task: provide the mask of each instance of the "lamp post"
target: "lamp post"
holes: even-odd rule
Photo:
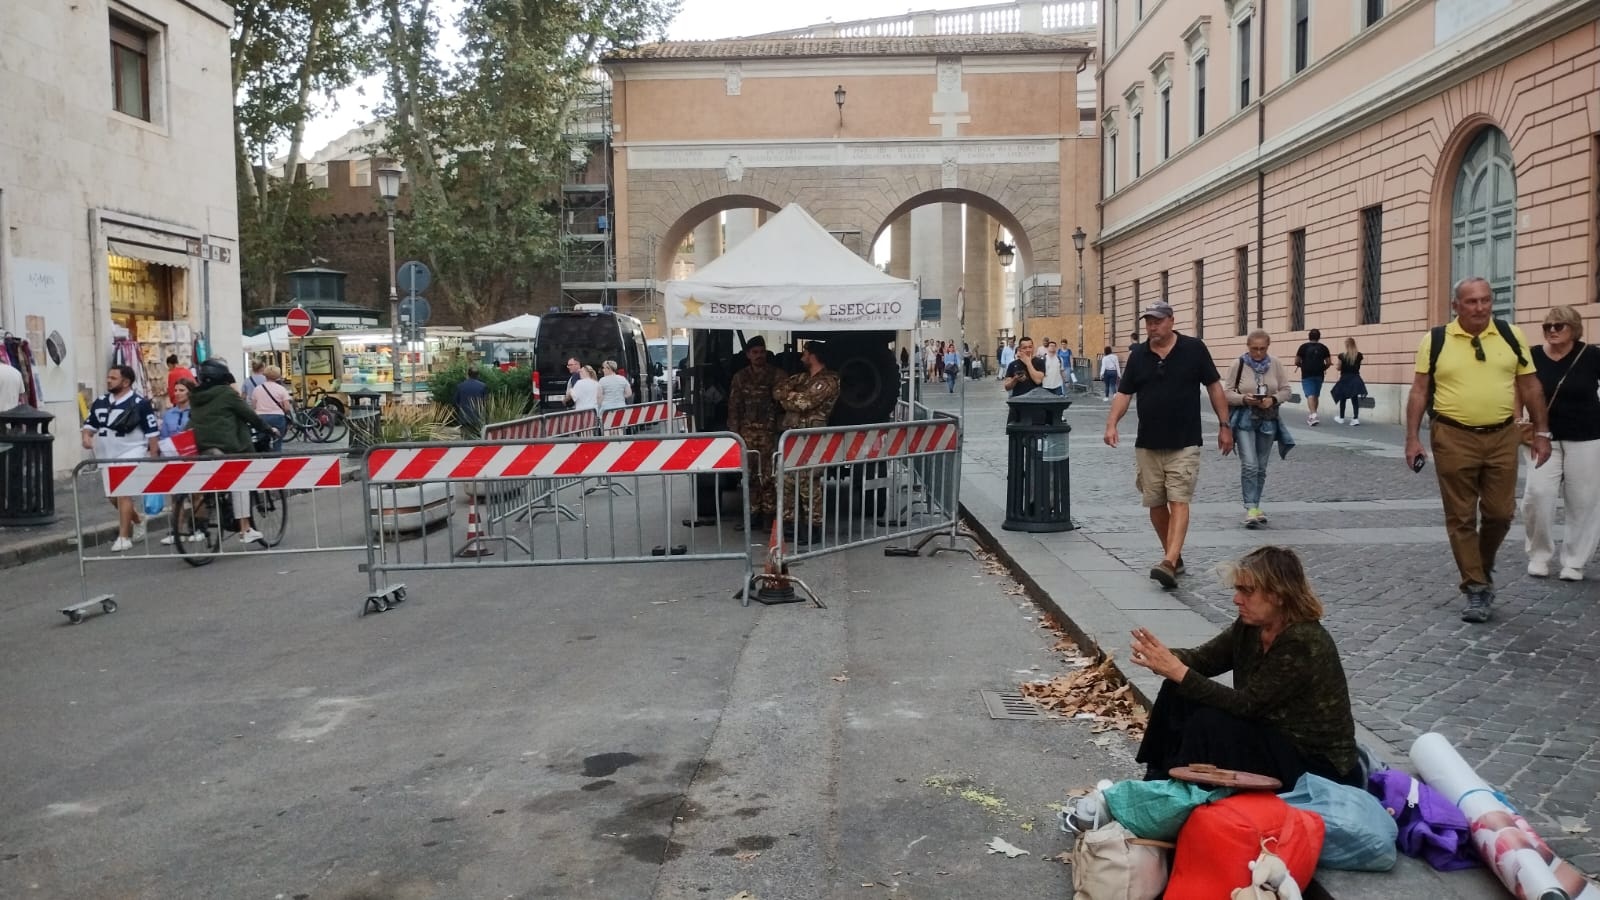
[[[387,221],[387,241],[390,309],[392,338],[391,353],[392,377],[392,395],[394,402],[399,402],[402,382],[401,365],[403,350],[400,337],[395,244],[395,207],[399,192],[402,169],[389,165],[379,169],[377,174],[380,195],[385,205]]]
[[[1015,245],[1008,243],[1003,240],[997,239],[993,245],[1002,269],[1011,266],[1015,258]],[[1020,337],[1025,334],[1025,310],[1022,300],[1021,286],[1019,280],[1017,299],[1016,334]]]
[[[1080,226],[1075,228],[1072,239],[1077,255],[1077,320],[1078,333],[1077,360],[1086,360],[1084,342],[1085,289],[1083,257],[1086,235]]]
[[[842,130],[843,125],[842,110],[847,94],[841,83],[833,93],[834,100],[838,109],[839,117],[839,126]]]

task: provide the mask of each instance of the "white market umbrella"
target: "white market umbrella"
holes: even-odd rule
[[[478,337],[532,340],[537,338],[540,317],[532,314],[523,314],[511,319],[481,327],[472,333]]]

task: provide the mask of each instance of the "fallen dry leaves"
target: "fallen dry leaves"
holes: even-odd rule
[[[1043,682],[1025,682],[1020,687],[1023,695],[1045,710],[1065,718],[1093,718],[1092,732],[1118,730],[1136,737],[1142,735],[1147,721],[1147,714],[1134,697],[1130,686],[1115,670],[1108,657],[1103,657],[1094,663]]]

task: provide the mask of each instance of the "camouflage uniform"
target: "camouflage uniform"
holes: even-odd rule
[[[773,392],[784,376],[781,370],[769,363],[761,366],[748,366],[733,376],[729,397],[729,427],[743,438],[749,452],[756,456],[750,488],[751,515],[770,517],[775,513],[775,489],[772,472],[779,407]]]
[[[815,376],[806,371],[780,381],[774,391],[774,398],[783,407],[782,430],[825,426],[840,393],[840,382],[837,374],[824,369]],[[820,527],[823,522],[821,503],[813,502],[819,486],[820,470],[809,470],[808,476],[799,480],[798,488],[800,501],[808,511],[812,527]],[[786,519],[793,522],[795,510],[789,510]]]

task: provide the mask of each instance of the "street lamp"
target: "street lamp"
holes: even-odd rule
[[[386,208],[389,287],[392,338],[391,351],[392,376],[391,380],[393,401],[399,403],[402,383],[401,367],[403,348],[400,341],[395,244],[395,205],[399,195],[402,170],[390,164],[377,170],[379,192]]]
[[[1086,235],[1080,226],[1075,228],[1072,237],[1077,256],[1078,345],[1078,360],[1086,360],[1084,343],[1085,285],[1084,276],[1083,253],[1085,247]]]
[[[846,99],[847,93],[840,83],[833,93],[834,100],[838,108],[839,116],[839,127],[843,127],[842,109]]]
[[[1002,269],[1011,266],[1015,258],[1016,246],[998,238],[993,245]],[[1016,330],[1019,336],[1026,334],[1025,323],[1025,311],[1023,305],[1020,283],[1018,283]]]

